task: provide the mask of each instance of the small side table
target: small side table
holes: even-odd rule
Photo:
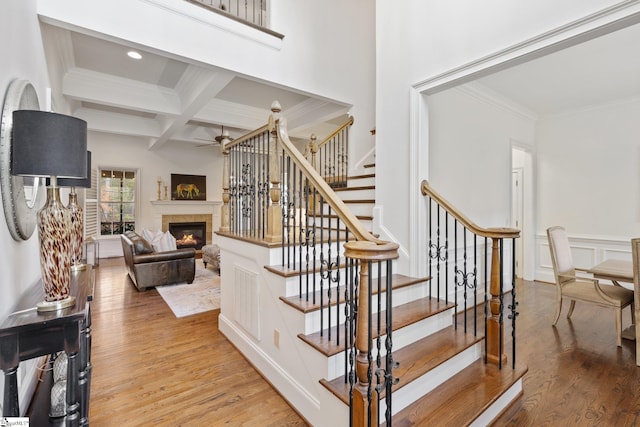
[[[87,263],[89,264],[89,252],[89,248],[92,247],[93,257],[93,262],[90,263],[94,266],[99,266],[99,240],[92,236],[89,237],[84,240],[84,255]]]

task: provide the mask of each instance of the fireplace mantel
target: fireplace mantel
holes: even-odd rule
[[[212,238],[212,232],[218,230],[220,226],[220,207],[223,201],[202,201],[160,200],[152,200],[150,203],[153,209],[154,219],[153,224],[148,228],[153,228],[165,231],[168,229],[168,222],[176,222],[207,221],[207,243],[210,243]]]
[[[152,200],[151,204],[155,206],[192,206],[190,205],[197,206],[213,206],[220,205],[223,203],[220,201],[202,201],[180,200]]]

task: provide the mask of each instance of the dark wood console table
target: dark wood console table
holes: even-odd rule
[[[18,397],[17,371],[20,361],[51,354],[64,350],[68,359],[66,399],[67,405],[67,414],[63,422],[68,426],[88,425],[88,415],[91,369],[90,357],[91,341],[90,326],[91,328],[90,305],[93,296],[94,274],[93,266],[87,265],[87,269],[71,272],[71,294],[77,298],[73,307],[51,312],[37,312],[35,308],[37,303],[44,299],[44,292],[40,281],[25,291],[9,316],[4,319],[0,325],[0,367],[4,372],[3,416],[20,417]],[[49,413],[49,406],[36,409],[38,413]],[[50,399],[42,399],[48,405]]]

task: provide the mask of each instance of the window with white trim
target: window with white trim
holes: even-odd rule
[[[136,198],[137,188],[136,179],[137,171],[130,169],[100,168],[99,173],[99,196],[100,218],[100,235],[104,236],[121,234],[127,231],[131,231],[135,230],[136,217]]]

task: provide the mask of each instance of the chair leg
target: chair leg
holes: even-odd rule
[[[622,340],[621,336],[622,328],[622,309],[620,308],[616,308],[616,326],[617,342],[617,346],[620,347],[622,346]]]
[[[635,325],[635,315],[634,302],[633,302],[628,306],[630,307],[631,315],[631,324]]]
[[[571,300],[571,302],[567,316],[567,318],[570,318],[574,310],[575,306],[575,300]]]
[[[562,307],[562,298],[561,296],[558,300],[556,312],[554,318],[552,325],[556,325],[560,315]]]

